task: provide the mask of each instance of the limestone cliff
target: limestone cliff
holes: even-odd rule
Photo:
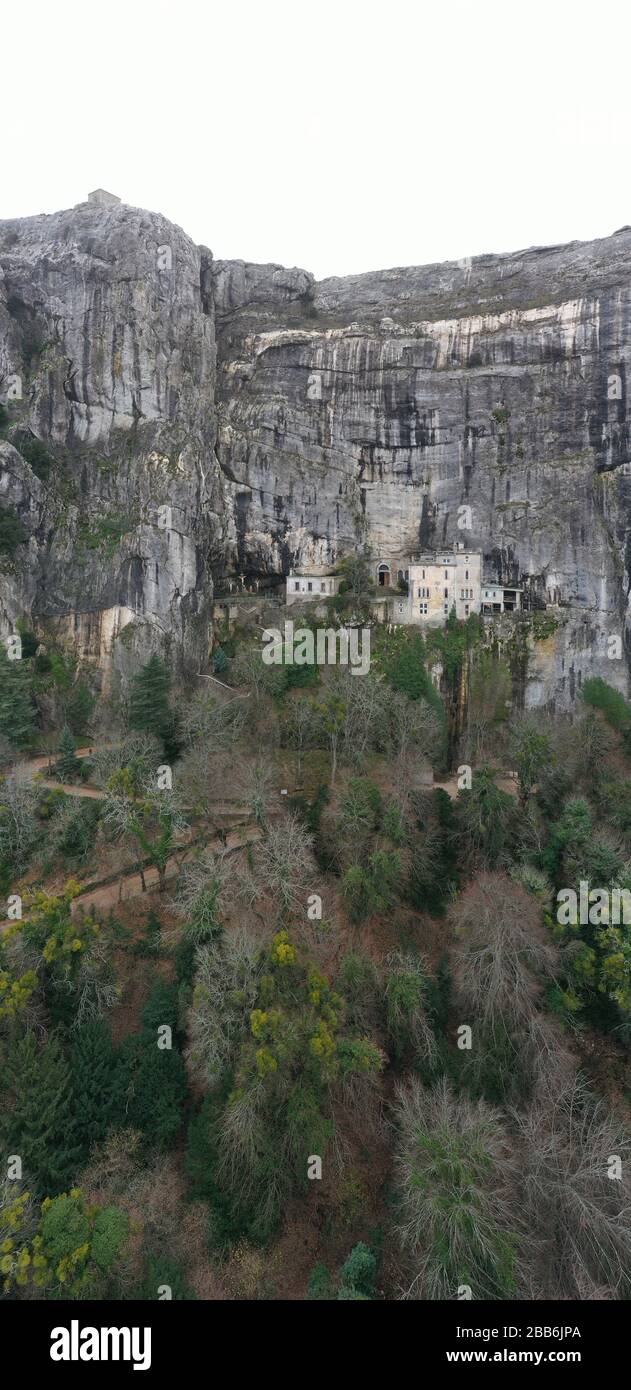
[[[488,573],[524,587],[528,604],[552,602],[565,606],[552,653],[536,659],[526,689],[527,701],[571,705],[582,679],[596,672],[626,690],[627,662],[610,660],[609,636],[623,634],[627,623],[631,481],[626,374],[631,352],[631,228],[601,241],[315,283],[301,272],[224,264],[214,266],[218,345],[218,457],[225,479],[231,522],[225,563],[253,571],[280,571],[295,561],[331,562],[365,541],[384,559],[465,539],[484,552]]]
[[[207,658],[211,593],[231,574],[278,577],[300,561],[333,562],[363,542],[387,559],[462,539],[484,551],[488,573],[524,587],[527,603],[560,602],[562,619],[551,650],[533,660],[527,699],[570,705],[583,678],[597,672],[626,690],[627,662],[608,659],[607,638],[625,632],[629,591],[631,470],[626,377],[631,358],[631,228],[596,242],[316,282],[306,271],[215,260],[162,217],[129,207],[84,205],[52,216],[0,223],[0,401],[5,401],[0,441],[0,500],[16,511],[28,537],[0,559],[0,623],[4,632],[22,615],[74,636],[84,656],[125,669],[126,654],[170,642],[173,657],[194,669]]]
[[[81,653],[99,663],[106,662],[115,633],[126,626],[126,651],[170,643],[174,656],[187,654],[193,665],[206,658],[212,585],[209,562],[223,501],[213,464],[215,364],[213,308],[209,287],[210,255],[161,217],[131,208],[82,205],[68,212],[0,224],[0,387],[4,386],[3,441],[0,445],[0,500],[15,507],[30,538],[1,563],[0,616],[5,628],[25,614],[75,635]]]

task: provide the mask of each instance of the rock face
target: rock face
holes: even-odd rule
[[[610,640],[626,633],[630,572],[631,452],[626,379],[631,364],[631,228],[597,242],[317,282],[304,270],[216,261],[163,218],[128,207],[84,205],[55,216],[0,223],[0,400],[7,400],[0,447],[0,501],[15,509],[29,538],[0,560],[0,623],[5,632],[25,614],[74,638],[84,657],[123,671],[131,656],[169,643],[173,659],[198,670],[207,657],[212,590],[233,575],[281,577],[293,563],[332,563],[366,543],[376,558],[390,560],[461,540],[483,551],[488,574],[523,587],[527,605],[561,604],[558,637],[535,661],[526,684],[527,701],[570,706],[583,679],[596,672],[626,691],[627,663]]]
[[[0,501],[14,505],[29,535],[28,547],[20,545],[3,565],[0,612],[5,628],[23,615],[75,634],[82,654],[102,664],[118,628],[127,625],[125,650],[142,652],[165,643],[194,664],[206,659],[211,583],[209,560],[221,496],[213,469],[215,357],[212,299],[208,289],[211,255],[162,218],[123,206],[104,207],[87,203],[65,213],[0,224],[0,380],[4,385],[4,443],[0,448]]]
[[[627,665],[620,655],[627,620],[631,478],[626,377],[631,351],[631,230],[605,240],[444,265],[390,271],[315,284],[296,271],[292,282],[275,267],[263,268],[218,268],[216,299],[218,338],[218,457],[232,501],[226,563],[252,572],[285,570],[291,562],[330,563],[363,543],[384,560],[464,540],[483,551],[488,574],[524,587],[528,604],[567,604],[553,650],[527,683],[526,700],[570,706],[585,676],[599,674],[626,691]]]

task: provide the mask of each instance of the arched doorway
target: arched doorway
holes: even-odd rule
[[[390,566],[384,563],[379,565],[378,574],[378,584],[382,587],[388,587],[390,584],[391,575],[390,574]]]

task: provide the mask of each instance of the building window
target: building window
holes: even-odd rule
[[[419,610],[421,615],[427,615],[428,607],[427,603],[421,603],[419,606]]]
[[[312,582],[308,582],[307,586],[307,590],[308,592],[312,592],[313,591],[313,587]]]
[[[469,573],[468,569],[466,570],[465,571],[465,580],[468,580],[469,578]]]
[[[447,579],[449,578],[449,574],[447,569],[445,569],[445,579]]]
[[[324,581],[322,581],[321,584],[321,592],[324,593],[326,592],[326,585]]]
[[[422,579],[424,579],[426,578],[425,569],[422,569]]]
[[[445,588],[444,591],[444,598],[447,599],[448,599],[449,595],[449,591],[448,588]]]
[[[449,609],[448,603],[445,603],[444,606],[444,612],[447,616],[448,615]]]
[[[468,616],[469,616],[469,604],[466,604],[465,607],[465,615]]]

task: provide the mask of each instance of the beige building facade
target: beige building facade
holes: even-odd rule
[[[390,563],[381,561],[376,568],[377,591],[379,596],[389,594],[389,619],[395,623],[434,626],[442,626],[453,609],[458,620],[465,620],[473,614],[490,614],[514,611],[520,607],[521,590],[514,588],[507,588],[492,581],[485,581],[482,572],[483,558],[481,552],[465,550],[461,542],[451,550],[419,556],[411,560],[396,559]],[[407,585],[408,594],[397,592],[403,579]]]

